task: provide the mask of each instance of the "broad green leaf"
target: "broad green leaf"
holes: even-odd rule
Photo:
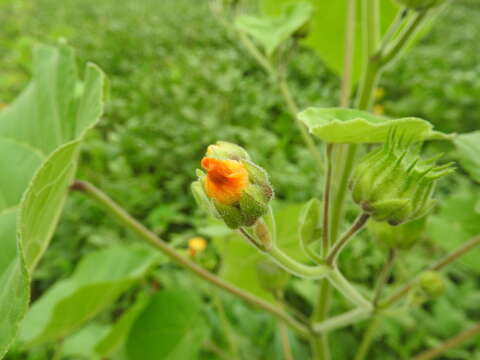
[[[269,301],[273,301],[273,296],[261,287],[257,273],[257,264],[264,260],[265,256],[246,242],[247,241],[235,233],[228,234],[214,239],[214,243],[221,253],[222,259],[222,265],[219,275],[223,278],[239,287],[248,291]],[[279,205],[275,204],[275,214],[277,226],[277,234],[278,246],[289,255],[299,261],[304,262],[308,260],[306,256],[301,249],[298,234],[298,219],[302,208],[302,204],[283,204]]]
[[[119,295],[144,276],[145,274],[158,259],[158,255],[151,250],[143,247],[128,247],[116,246],[91,253],[83,258],[74,273],[70,278],[58,282],[51,288],[37,301],[33,305],[23,320],[19,336],[20,341],[30,345],[55,340],[72,332],[117,299]]]
[[[152,297],[150,302],[135,322],[129,334],[126,347],[129,360],[148,360],[152,359],[175,360],[196,359],[199,350],[208,332],[206,325],[201,314],[201,303],[196,294],[186,290],[175,289],[161,291]]]
[[[312,13],[313,7],[307,2],[297,2],[286,7],[281,15],[274,17],[259,17],[247,15],[238,16],[235,22],[236,27],[242,31],[250,35],[262,45],[267,55],[271,56],[281,43],[288,39],[298,30],[307,23]]]
[[[347,10],[347,2],[343,0],[309,0],[315,10],[310,23],[310,31],[307,37],[304,41],[304,44],[314,49],[327,65],[338,74],[342,74],[343,62],[346,10]],[[363,31],[361,12],[361,1],[357,1],[357,17],[355,32],[355,55],[353,58],[353,76],[354,82],[359,79],[362,67],[363,51],[362,43]],[[394,18],[398,10],[398,6],[393,1],[387,0],[379,0],[380,8],[381,31],[384,33]],[[297,3],[302,0],[262,0],[262,9],[264,13],[271,15],[278,14],[281,8],[287,4]]]
[[[127,338],[131,328],[137,317],[141,314],[148,302],[148,296],[140,296],[137,300],[118,320],[109,330],[95,345],[95,353],[101,355],[102,358],[108,356],[117,350],[123,345]]]
[[[73,51],[67,47],[57,48],[46,46],[36,46],[34,53],[33,79],[15,101],[0,113],[0,254],[0,317],[2,321],[0,327],[0,358],[4,355],[15,335],[20,321],[26,312],[29,294],[29,276],[48,245],[59,217],[68,187],[74,175],[80,145],[86,131],[97,122],[102,112],[103,83],[104,79],[102,72],[92,64],[87,65],[84,81],[78,80]]]
[[[441,207],[439,213],[430,216],[427,225],[427,232],[433,241],[444,248],[448,252],[457,248],[474,236],[480,234],[480,215],[475,208],[480,197],[477,190],[472,187],[463,186],[450,195],[449,198],[441,202]],[[478,260],[480,256],[480,247],[477,247],[461,257],[458,262],[463,264],[480,273],[480,264]]]
[[[95,351],[95,347],[99,339],[103,338],[110,330],[112,326],[92,322],[74,334],[64,340],[62,347],[62,355],[65,357],[71,357],[92,360],[98,360],[102,358]]]
[[[433,126],[428,121],[418,118],[411,117],[396,119],[391,119],[366,112],[358,110],[342,108],[319,108],[311,107],[298,114],[298,118],[309,128],[310,132],[324,141],[330,143],[371,143],[382,142],[386,140],[388,133],[392,128],[396,129],[406,137],[416,141],[421,141],[429,139],[448,139],[448,135],[433,130]]]
[[[470,175],[475,181],[480,182],[480,131],[470,133],[466,134],[461,134],[453,139],[458,151],[458,157],[461,164]]]

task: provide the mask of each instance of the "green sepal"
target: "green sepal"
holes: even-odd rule
[[[261,216],[265,215],[268,210],[268,200],[266,197],[264,192],[260,186],[251,184],[244,191],[240,199],[239,204],[243,218],[243,224],[247,226],[252,226]]]
[[[237,207],[233,205],[226,205],[222,204],[215,200],[212,201],[221,218],[230,229],[236,229],[244,225],[243,217],[241,210]]]
[[[259,186],[262,190],[264,194],[267,201],[273,198],[274,192],[269,180],[268,173],[264,169],[250,161],[244,160],[243,159],[242,163],[245,167],[249,175],[249,178],[251,183]]]
[[[240,161],[241,160],[250,160],[250,157],[247,151],[242,147],[233,143],[228,142],[224,141],[218,141],[214,144],[209,146],[206,155],[209,157],[220,159],[227,159]]]
[[[378,221],[387,221],[391,225],[398,225],[407,220],[411,212],[411,208],[409,199],[390,199],[386,200],[378,201],[370,205],[365,204],[364,210],[371,213],[373,218]]]

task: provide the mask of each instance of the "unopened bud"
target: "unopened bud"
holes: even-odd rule
[[[355,168],[351,184],[353,200],[362,207],[363,211],[369,214],[377,221],[385,221],[392,225],[397,225],[426,215],[433,207],[435,203],[432,196],[436,180],[454,171],[451,163],[439,166],[432,164],[432,160],[420,161],[419,158],[407,160],[410,142],[397,135],[394,129],[389,135],[384,145],[368,154]]]
[[[420,286],[423,291],[430,297],[437,297],[443,294],[445,289],[445,283],[443,278],[438,272],[432,271],[427,271],[422,273],[420,277]]]
[[[206,154],[207,157],[211,157],[219,159],[242,160],[250,160],[249,154],[240,146],[229,142],[221,141],[217,141],[217,143],[208,146]]]
[[[245,226],[253,226],[259,218],[266,214],[273,195],[273,190],[268,179],[267,173],[261,168],[249,160],[248,154],[244,149],[237,145],[219,141],[216,145],[209,145],[206,156],[201,160],[202,167],[206,170],[206,174],[201,171],[198,175],[200,179],[191,186],[195,197],[201,206],[208,209],[210,213],[224,220],[228,227],[235,229]]]

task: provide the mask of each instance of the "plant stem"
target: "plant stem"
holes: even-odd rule
[[[282,346],[284,358],[286,360],[294,360],[294,359],[293,355],[288,336],[288,330],[287,326],[283,323],[279,323],[278,326],[279,326],[279,330]]]
[[[449,339],[439,346],[433,349],[424,352],[414,357],[412,360],[428,360],[433,359],[444,353],[449,350],[457,346],[476,335],[480,334],[480,322],[472,327]]]
[[[381,62],[382,66],[386,65],[393,61],[398,55],[408,42],[415,34],[420,27],[429,11],[425,10],[416,12],[414,17],[412,21],[405,27],[403,32],[399,36],[397,40],[390,48],[386,49],[385,54],[381,56],[382,60]]]
[[[246,49],[250,54],[257,62],[261,66],[265,69],[268,74],[273,77],[276,77],[276,72],[270,62],[260,51],[244,32],[237,30],[238,36],[241,42]]]
[[[326,261],[327,265],[335,265],[338,256],[340,252],[348,242],[357,232],[361,230],[368,220],[370,215],[366,213],[361,213],[350,227],[335,244],[333,248],[328,255]]]
[[[201,278],[222,289],[244,300],[249,303],[266,311],[283,321],[297,331],[300,335],[309,336],[310,332],[309,328],[296,320],[288,314],[274,305],[227,282],[213,274],[207,271],[192,261],[179,254],[164,241],[131,216],[130,214],[99,189],[87,182],[79,181],[75,181],[69,189],[81,192],[97,202],[105,211],[119,222],[123,226],[131,231],[148,244],[159,250],[166,255],[172,260],[195,274]]]
[[[353,63],[355,44],[356,0],[347,0],[347,6],[345,30],[344,45],[343,71],[341,84],[340,107],[348,107],[350,103],[352,84]],[[333,161],[332,157],[333,145],[327,143],[325,152],[327,168],[325,178],[323,204],[323,257],[327,256],[330,247],[337,237],[340,214],[342,210],[342,204],[345,193],[340,200],[340,207],[337,202],[336,212],[333,216],[333,220],[336,224],[332,223],[334,230],[333,235],[330,230],[330,226],[332,221],[330,214],[331,210],[331,206],[333,167]],[[326,320],[328,316],[332,294],[332,287],[328,280],[325,279],[320,282],[318,295],[314,309],[313,318],[313,322],[322,322]],[[324,332],[318,337],[314,338],[312,345],[314,355],[316,360],[327,360],[331,358],[328,341],[328,334]],[[335,201],[339,200],[337,194]]]
[[[325,154],[326,172],[324,182],[323,205],[322,240],[323,247],[323,251],[322,256],[326,257],[328,253],[330,245],[330,235],[329,231],[330,219],[329,217],[330,209],[331,184],[332,180],[332,144],[326,144],[325,149]]]
[[[345,277],[341,273],[338,269],[335,269],[328,274],[328,278],[332,284],[342,295],[349,300],[354,304],[364,309],[371,309],[372,307],[370,302],[363,297]]]
[[[275,246],[273,246],[271,250],[264,253],[270,256],[275,262],[287,271],[291,273],[300,277],[314,279],[320,279],[325,277],[331,271],[330,267],[325,265],[309,266],[298,262],[287,255],[285,253]]]
[[[356,2],[356,0],[348,0],[347,4],[346,25],[345,30],[344,47],[343,70],[342,77],[341,88],[340,107],[348,107],[349,105],[352,86],[352,75],[354,51],[355,31]]]
[[[362,341],[358,350],[356,353],[354,360],[364,360],[368,354],[371,345],[375,337],[375,334],[379,325],[381,321],[381,315],[375,312],[372,317],[367,329],[362,339]]]
[[[315,324],[313,326],[314,332],[322,334],[332,330],[347,326],[364,319],[370,316],[370,309],[360,307],[347,312],[340,315],[335,316],[326,320],[321,323]]]
[[[404,7],[405,8],[400,9],[397,14],[395,19],[390,26],[383,38],[379,48],[379,53],[383,53],[385,49],[390,43],[390,42],[396,33],[397,33],[401,26],[403,21],[405,20],[408,14],[409,13],[408,8]]]
[[[390,275],[390,274],[395,262],[397,253],[396,249],[390,248],[388,253],[388,257],[378,277],[374,292],[373,305],[375,307],[377,306],[382,294],[384,288]]]
[[[312,324],[321,323],[325,322],[328,317],[328,313],[332,296],[332,287],[328,279],[322,279],[320,282],[318,291],[317,302],[314,308],[312,319]],[[312,344],[312,348],[315,350],[314,357],[315,360],[326,360],[331,358],[328,341],[328,336],[327,332],[323,332],[314,338],[315,344]]]
[[[444,257],[442,259],[428,267],[425,271],[438,271],[451,263],[472,249],[480,244],[480,236],[476,236],[468,241],[452,252]],[[417,275],[416,277],[407,283],[402,287],[394,293],[383,302],[379,306],[383,308],[391,306],[402,298],[412,289],[413,285],[417,283],[420,275]]]

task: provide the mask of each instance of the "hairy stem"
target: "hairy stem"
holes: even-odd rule
[[[375,307],[377,306],[380,299],[382,295],[383,290],[387,282],[395,262],[397,253],[396,249],[390,248],[388,253],[388,257],[378,277],[374,292],[373,305]]]
[[[386,49],[385,53],[381,57],[381,61],[382,67],[390,63],[398,56],[401,51],[412,38],[416,33],[425,19],[428,13],[427,9],[423,11],[418,11],[415,15],[411,22],[405,27],[403,31],[399,36],[397,40],[391,47]]]
[[[412,360],[430,360],[435,358],[449,350],[458,346],[467,340],[479,334],[480,334],[480,321],[479,323],[455,336],[449,339],[437,347],[426,351],[414,357]]]
[[[325,153],[326,171],[324,183],[323,204],[322,237],[323,253],[323,257],[327,256],[329,250],[330,244],[330,235],[329,231],[330,219],[329,215],[330,211],[331,181],[332,183],[332,144],[326,144],[325,149]]]
[[[324,278],[331,271],[330,267],[325,265],[309,266],[298,262],[290,257],[274,245],[271,250],[264,253],[271,257],[274,261],[288,272],[303,278],[318,279]]]
[[[341,251],[348,242],[356,233],[362,229],[368,220],[370,215],[366,213],[361,213],[357,218],[352,225],[341,237],[335,244],[333,248],[328,255],[326,261],[327,265],[334,265],[336,262],[338,256]]]
[[[110,215],[126,228],[131,231],[148,244],[159,250],[167,256],[173,261],[187,269],[201,278],[218,287],[244,300],[249,303],[266,311],[276,317],[290,326],[303,336],[309,336],[310,332],[309,328],[296,320],[288,314],[274,305],[227,282],[213,274],[207,271],[192,261],[179,254],[164,241],[131,216],[130,214],[99,189],[87,182],[80,181],[76,181],[70,186],[71,190],[78,191],[86,195],[95,201]]]
[[[363,336],[362,341],[358,350],[356,353],[354,360],[364,360],[368,354],[368,352],[372,343],[375,338],[376,331],[381,322],[382,316],[375,312],[371,319],[367,329]]]

